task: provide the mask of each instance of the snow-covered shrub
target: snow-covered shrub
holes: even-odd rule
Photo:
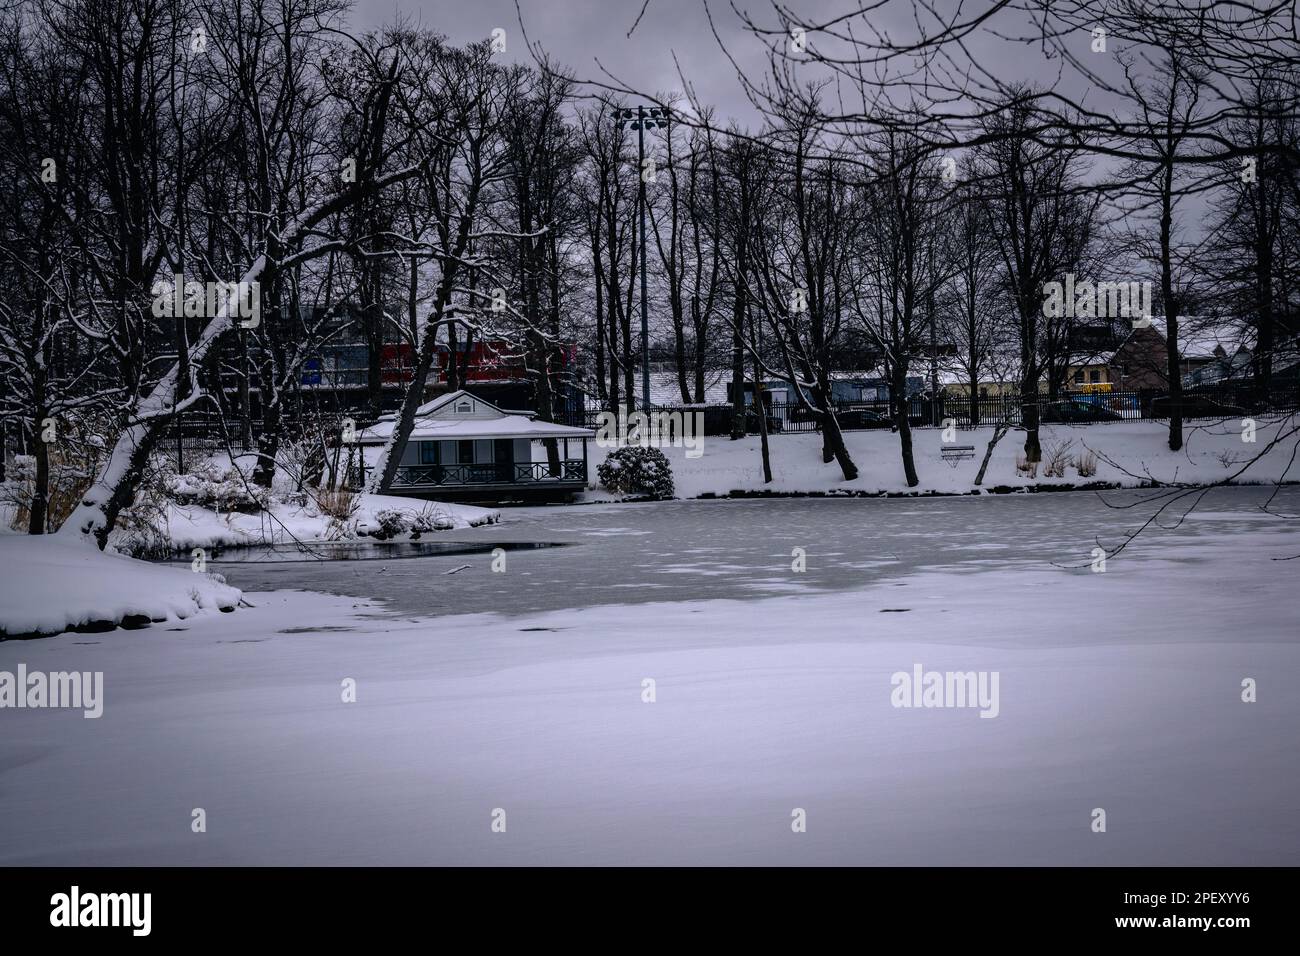
[[[624,494],[645,495],[655,498],[672,498],[675,490],[672,473],[668,460],[659,449],[651,447],[629,446],[613,450],[597,469],[598,478],[604,487],[610,491]]]
[[[374,517],[374,524],[368,524],[364,531],[378,540],[385,540],[408,533],[413,525],[413,515],[410,511],[397,509],[386,509],[377,512]]]
[[[1073,458],[1071,450],[1075,441],[1071,440],[1050,444],[1046,447],[1043,463],[1044,477],[1059,478],[1065,477],[1066,470]]]
[[[345,540],[355,538],[359,532],[355,518],[360,508],[360,497],[354,492],[344,489],[337,490],[319,489],[309,495],[318,514],[326,515],[329,520],[325,535],[326,540]]]
[[[1092,477],[1096,475],[1097,469],[1097,455],[1091,450],[1086,450],[1078,454],[1075,461],[1075,466],[1080,477]]]
[[[333,490],[322,489],[314,493],[313,497],[317,508],[320,513],[339,520],[347,520],[352,518],[358,509],[360,503],[357,494],[347,489]]]
[[[167,491],[178,503],[199,505],[220,512],[236,511],[253,512],[264,510],[268,501],[268,490],[253,484],[235,465],[224,469],[213,461],[209,460],[198,463],[189,473],[170,476],[167,482]]]
[[[421,533],[433,531],[453,530],[456,524],[454,518],[441,508],[436,506],[428,506],[415,516],[412,523],[412,538],[418,538]]]
[[[1036,461],[1032,462],[1028,461],[1027,456],[1023,453],[1017,454],[1016,465],[1016,470],[1018,474],[1024,477],[1032,478],[1036,477],[1039,463]]]
[[[398,508],[379,510],[370,519],[357,522],[356,532],[382,541],[410,534],[411,540],[418,540],[423,533],[455,529],[457,523],[453,515],[434,503],[428,503],[418,510],[414,508]]]
[[[309,428],[305,436],[283,439],[277,454],[277,468],[275,484],[296,492],[318,487],[332,487],[331,483],[323,481],[327,465],[327,447],[319,433]]]
[[[1229,449],[1221,449],[1214,456],[1225,469],[1230,469],[1245,459],[1239,456]]]

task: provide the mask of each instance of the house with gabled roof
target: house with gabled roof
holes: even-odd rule
[[[387,494],[457,500],[495,501],[519,498],[565,497],[585,488],[588,480],[588,440],[595,438],[592,430],[536,420],[534,412],[503,409],[463,389],[440,396],[420,407],[391,486],[380,490]],[[357,436],[367,468],[373,467],[396,426],[397,414],[388,414]],[[547,443],[555,442],[559,462],[552,463]]]
[[[1074,386],[1109,383],[1113,390],[1168,389],[1168,362],[1163,317],[1154,317],[1149,324],[1133,328],[1108,359],[1073,368]],[[1249,359],[1250,352],[1243,343],[1242,331],[1233,322],[1187,317],[1181,320],[1179,331],[1179,374],[1184,385],[1196,385],[1216,377],[1214,371]]]

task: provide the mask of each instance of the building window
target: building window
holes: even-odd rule
[[[1099,370],[1091,370],[1089,373],[1089,381],[1092,383],[1100,383],[1101,379]]]
[[[474,461],[474,440],[460,440],[458,443],[458,463],[463,464],[472,464]]]
[[[470,414],[472,411],[472,403],[468,402],[457,402],[455,410],[457,414]]]
[[[438,458],[438,442],[430,441],[420,442],[420,463],[423,465],[435,465],[439,463]]]
[[[1075,384],[1083,384],[1084,380],[1084,374],[1082,370],[1074,372],[1073,380]]]

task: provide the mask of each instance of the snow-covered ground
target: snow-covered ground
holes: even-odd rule
[[[950,445],[973,445],[974,459],[947,462],[942,457],[944,430],[930,428],[913,431],[914,457],[920,485],[910,490],[906,485],[897,435],[889,430],[845,431],[845,442],[860,476],[847,482],[837,464],[821,462],[821,434],[813,432],[775,434],[770,439],[773,482],[764,484],[758,435],[731,442],[727,436],[704,436],[701,455],[691,458],[684,447],[662,447],[672,466],[677,497],[685,498],[741,492],[816,493],[970,493],[993,429],[957,430]],[[1198,422],[1186,429],[1184,448],[1175,454],[1167,448],[1167,426],[1155,420],[1084,426],[1044,425],[1039,436],[1046,461],[1052,449],[1069,443],[1070,464],[1064,477],[1028,476],[1017,473],[1016,458],[1023,453],[1024,432],[1009,431],[996,446],[982,487],[1048,487],[1098,482],[1130,488],[1151,481],[1211,484],[1231,477],[1282,430],[1290,430],[1295,424],[1258,421],[1253,443],[1245,441],[1240,420]],[[1280,442],[1269,455],[1235,480],[1265,484],[1280,479],[1290,467],[1296,436]],[[593,445],[589,469],[595,491],[587,494],[588,500],[610,500],[612,496],[595,484],[596,468],[610,450]],[[1081,477],[1074,460],[1087,450],[1096,453],[1096,474]],[[1290,473],[1289,480],[1300,480],[1300,473]]]
[[[159,566],[110,552],[101,553],[89,542],[63,535],[30,536],[0,534],[0,634],[54,633],[88,624],[142,623],[183,620],[202,610],[233,610],[241,598],[238,590],[228,586],[216,575],[202,571]]]
[[[1300,656],[1293,608],[1300,562],[1274,560],[1300,551],[1294,523],[1261,519],[1256,528],[1183,541],[1172,535],[1157,552],[1114,561],[1104,574],[1023,561],[980,572],[922,571],[854,590],[744,600],[691,600],[514,616],[475,614],[428,619],[397,615],[367,600],[291,592],[245,594],[254,607],[233,615],[202,615],[175,627],[0,644],[0,669],[103,671],[103,717],[91,721],[74,711],[7,710],[0,742],[0,864],[848,863],[865,864],[1300,864],[1300,820],[1297,816]],[[892,674],[931,670],[999,673],[998,716],[985,720],[975,708],[895,708]],[[1241,700],[1245,678],[1258,680],[1258,702]],[[791,831],[795,808],[806,811],[807,832]],[[1107,832],[1092,832],[1095,808],[1106,810]],[[205,812],[206,832],[192,832],[195,808]],[[355,703],[344,702],[346,680],[355,680]],[[654,680],[655,702],[644,703],[646,679]],[[435,577],[426,586],[452,588],[454,579]]]

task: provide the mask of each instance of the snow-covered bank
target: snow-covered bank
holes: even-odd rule
[[[6,712],[0,766],[20,767],[3,776],[6,827],[0,828],[0,862],[7,864],[873,864],[1297,865],[1300,861],[1300,823],[1295,814],[1300,668],[1294,610],[1300,563],[1272,560],[1300,550],[1300,536],[1289,522],[1260,522],[1258,531],[1223,534],[1194,546],[1171,539],[1156,559],[1118,558],[1101,575],[1027,562],[981,573],[921,572],[858,591],[739,601],[684,601],[507,618],[489,614],[412,620],[357,599],[287,592],[249,594],[254,609],[88,642],[78,635],[0,647],[0,669],[103,670],[104,716],[30,710]],[[988,720],[971,708],[894,708],[891,674],[925,669],[1000,673],[1000,714]],[[1258,680],[1258,702],[1243,703],[1241,681]],[[807,833],[791,832],[793,809],[806,810]],[[1092,832],[1094,808],[1107,812],[1107,833]],[[193,809],[205,810],[206,831],[192,831]],[[506,814],[506,832],[491,829],[498,808]],[[355,681],[355,703],[343,702],[347,679]]]
[[[922,428],[913,432],[914,457],[920,485],[908,489],[903,472],[898,435],[888,430],[845,431],[845,443],[860,473],[854,481],[845,481],[837,464],[821,462],[822,435],[814,432],[773,435],[770,440],[773,482],[764,484],[758,436],[731,441],[725,436],[706,436],[700,457],[690,458],[683,447],[662,447],[672,467],[677,497],[722,496],[734,493],[837,494],[970,494],[992,431],[991,427],[957,432],[951,445],[973,446],[973,458],[951,462],[943,460],[943,430]],[[1281,425],[1259,421],[1254,443],[1244,441],[1239,421],[1201,423],[1186,430],[1184,449],[1174,453],[1167,448],[1167,426],[1157,421],[1146,421],[1084,426],[1046,425],[1040,430],[1045,463],[1052,449],[1072,443],[1065,455],[1071,460],[1062,477],[1047,477],[1043,465],[1033,478],[1017,471],[1017,457],[1023,453],[1024,432],[1009,431],[996,446],[981,488],[986,491],[996,488],[1046,489],[1095,485],[1109,487],[1139,487],[1152,482],[1210,484],[1228,479],[1276,436]],[[1281,479],[1300,480],[1300,470],[1287,474],[1296,437],[1290,437],[1236,480],[1245,483],[1269,483]],[[595,491],[586,493],[584,500],[609,500],[617,498],[595,484],[596,469],[609,450],[593,447],[590,472]],[[1075,460],[1089,451],[1096,453],[1095,475],[1081,475]]]
[[[232,547],[345,540],[374,535],[383,528],[403,527],[396,537],[401,540],[435,531],[466,529],[500,521],[500,513],[493,509],[385,495],[357,494],[351,513],[341,516],[328,514],[310,497],[300,504],[274,500],[265,510],[256,513],[228,512],[221,514],[202,506],[169,504],[157,530],[176,550],[185,551],[195,548],[216,549]]]
[[[496,510],[380,495],[355,495],[346,514],[328,514],[308,496],[303,504],[274,499],[258,513],[217,512],[201,505],[169,502],[152,514],[154,523],[142,533],[139,523],[114,531],[109,551],[102,553],[78,537],[58,534],[32,535],[0,531],[0,637],[55,634],[68,629],[142,625],[187,617],[202,609],[232,610],[239,604],[240,592],[204,569],[207,560],[226,548],[360,539],[414,540],[430,532],[468,528],[500,521]],[[195,559],[196,571],[164,567],[128,557],[127,553],[187,552],[204,549]]]
[[[88,626],[137,625],[188,618],[202,610],[234,610],[242,593],[211,574],[155,565],[114,553],[98,551],[91,543],[58,535],[35,536],[0,534],[0,636],[47,634]]]

